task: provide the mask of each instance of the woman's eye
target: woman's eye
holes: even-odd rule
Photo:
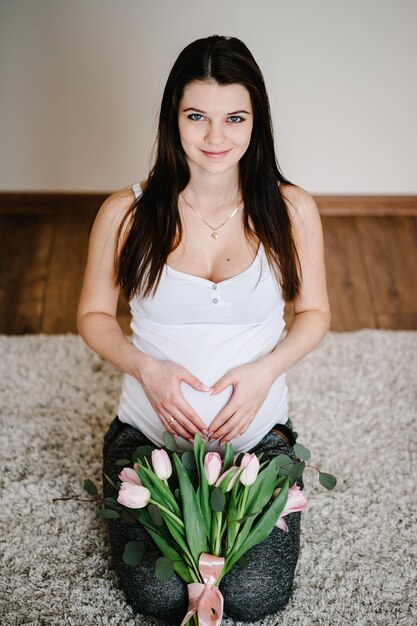
[[[238,122],[237,123],[241,122],[245,120],[239,116],[235,115],[233,116],[232,116],[228,119],[237,119],[240,121]],[[237,122],[233,122],[234,123],[236,123]]]
[[[193,120],[194,121],[200,121],[198,120],[194,120],[193,118],[195,117],[193,116],[196,116],[200,118],[203,116],[200,114],[194,113],[196,114],[192,114],[188,116],[189,119],[193,119]]]

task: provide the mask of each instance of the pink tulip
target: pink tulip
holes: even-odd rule
[[[117,501],[124,506],[135,509],[142,508],[146,506],[151,496],[149,490],[143,486],[130,482],[123,482],[120,487]]]
[[[222,467],[222,458],[218,453],[214,452],[210,452],[205,455],[204,464],[204,469],[209,485],[213,485],[219,477]]]
[[[122,482],[130,482],[138,485],[142,485],[142,482],[140,478],[135,470],[129,467],[125,467],[118,476]]]
[[[287,501],[285,505],[284,509],[275,525],[281,529],[285,532],[288,532],[288,526],[283,518],[290,513],[305,510],[308,506],[308,502],[304,494],[300,489],[299,485],[294,484],[289,490]],[[274,492],[274,496],[278,495],[280,488],[277,488]]]
[[[163,449],[159,449],[157,450],[153,450],[151,456],[152,463],[155,474],[161,479],[164,480],[168,479],[172,473],[172,466],[168,453]]]
[[[232,473],[235,472],[235,473],[230,482],[226,490],[226,492],[230,492],[233,487],[239,475],[239,468],[233,465],[227,471],[220,475],[220,476],[215,484],[215,487],[219,487],[220,485],[227,476]]]
[[[260,465],[259,460],[255,454],[245,453],[241,461],[240,466],[244,468],[240,476],[240,482],[246,486],[252,485],[255,481],[259,472]]]

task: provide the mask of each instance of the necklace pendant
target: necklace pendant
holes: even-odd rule
[[[215,239],[217,239],[219,237],[219,233],[216,231],[214,231],[211,236]]]

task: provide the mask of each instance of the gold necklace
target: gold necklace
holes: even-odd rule
[[[216,240],[219,236],[218,229],[222,227],[228,220],[232,218],[239,209],[240,207],[240,202],[239,204],[234,210],[230,216],[222,223],[218,226],[216,227],[212,227],[205,219],[201,217],[196,209],[186,200],[185,196],[181,193],[181,194],[183,198],[190,208],[192,208],[198,216],[212,231],[211,236]]]

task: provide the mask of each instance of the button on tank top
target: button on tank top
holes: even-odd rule
[[[136,295],[130,300],[132,342],[137,348],[156,359],[172,361],[181,364],[209,387],[233,367],[253,362],[272,351],[284,337],[284,302],[281,291],[269,266],[262,242],[254,261],[246,270],[228,279],[215,283],[207,279],[177,270],[165,264],[156,293],[146,298]],[[124,374],[118,412],[119,419],[139,429],[157,446],[163,446],[163,433],[165,428],[149,401],[141,384],[129,374]],[[276,379],[252,423],[244,434],[231,440],[235,452],[247,451],[257,444],[275,423],[286,423],[288,416],[286,373]],[[214,396],[198,391],[182,380],[180,389],[185,399],[208,426],[233,395],[233,384]],[[190,450],[194,446],[187,440],[179,436],[177,440],[180,450]],[[222,452],[218,440],[205,444],[208,450]],[[142,191],[137,182],[132,188],[137,198]]]

